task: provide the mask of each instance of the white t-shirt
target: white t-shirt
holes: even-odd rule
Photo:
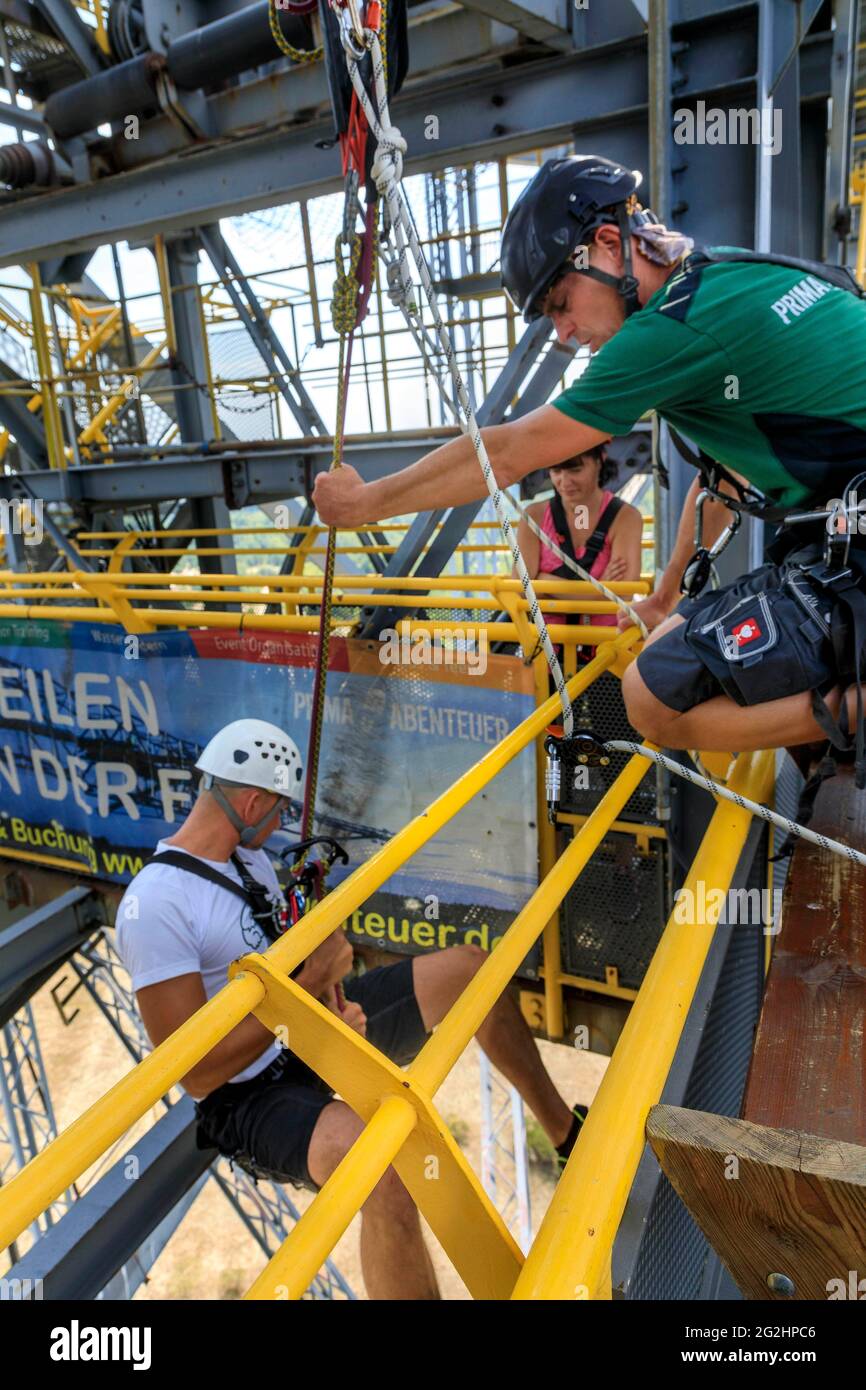
[[[133,991],[183,974],[200,973],[208,1000],[227,984],[229,963],[250,952],[264,950],[270,944],[247,904],[233,892],[172,865],[148,864],[128,885],[116,916],[116,948],[131,978]],[[271,862],[265,851],[239,848],[236,852],[249,870],[283,904],[284,898]],[[268,1066],[282,1051],[276,1041],[246,1068],[229,1079],[233,1082],[246,1081]],[[211,861],[194,856],[226,877],[240,883],[240,877],[232,862]],[[176,848],[160,840],[155,853]]]

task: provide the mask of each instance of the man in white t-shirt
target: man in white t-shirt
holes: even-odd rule
[[[260,720],[238,720],[217,733],[196,763],[203,775],[197,802],[177,833],[157,844],[156,855],[131,882],[117,911],[117,949],[129,973],[149,1038],[157,1047],[227,983],[229,963],[252,951],[265,951],[285,923],[283,895],[263,844],[274,831],[302,777],[301,755],[290,736]],[[307,1065],[274,1041],[273,1034],[251,1014],[222,1039],[181,1081],[196,1103],[200,1147],[214,1147],[260,1176],[319,1190],[358,1137],[364,1124]],[[345,982],[345,1003],[339,1008],[335,992],[352,967],[352,949],[343,931],[337,929],[295,972],[296,981],[398,1064],[408,1064],[483,963],[486,954],[474,946],[457,946],[375,969]],[[371,1299],[437,1299],[438,1290],[414,1202],[390,1167],[363,1207],[361,1247],[363,1272]],[[568,1106],[555,1089],[528,1028],[512,999],[506,995],[495,1004],[476,1037],[495,1066],[517,1087],[564,1160],[575,1143],[586,1109]]]

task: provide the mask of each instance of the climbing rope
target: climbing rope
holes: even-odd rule
[[[330,472],[342,467],[346,406],[354,332],[366,307],[358,272],[364,246],[373,225],[375,208],[373,204],[367,210],[367,227],[364,238],[354,230],[353,198],[356,194],[356,182],[350,178],[344,227],[335,239],[335,260],[337,271],[331,306],[332,318],[339,340],[337,412]],[[325,559],[307,766],[307,773],[301,830],[302,839],[306,840],[312,835],[323,727],[326,679],[329,660],[337,530],[329,526]],[[345,265],[342,248],[348,240],[350,261]]]
[[[606,750],[640,755],[656,763],[671,773],[707,790],[796,838],[804,839],[831,853],[841,856],[862,867],[866,867],[866,855],[852,847],[809,829],[746,798],[709,777],[695,772],[658,751],[628,740],[603,741]]]
[[[509,548],[522,589],[563,710],[563,728],[567,737],[573,732],[573,713],[566,691],[565,680],[503,500],[445,325],[440,314],[427,264],[402,187],[402,161],[408,145],[391,120],[379,37],[374,28],[366,27],[365,36],[372,58],[376,111],[361,78],[354,48],[344,35],[344,48],[353,88],[378,145],[370,174],[385,204],[396,250],[390,258],[383,244],[379,249],[385,266],[391,301],[402,308],[408,325],[437,386],[464,433],[470,437],[505,540]],[[598,590],[646,634],[633,609],[581,567],[570,562],[578,576]],[[415,299],[415,288],[407,260],[411,253],[435,328],[435,338],[424,323]],[[433,360],[440,353],[446,360],[455,398],[453,402],[447,394]]]
[[[281,52],[299,64],[309,63],[321,59],[323,55],[323,45],[311,50],[301,50],[294,47],[286,38],[282,30],[277,11],[277,0],[269,0],[269,20],[271,33],[277,46]],[[305,13],[313,7],[300,5],[296,7],[296,13]],[[290,3],[281,7],[284,10],[294,8]]]

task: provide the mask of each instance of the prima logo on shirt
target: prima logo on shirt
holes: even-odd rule
[[[55,1327],[51,1333],[50,1358],[55,1361],[120,1361],[133,1362],[133,1370],[148,1370],[151,1366],[151,1342],[152,1330],[148,1327],[105,1327],[81,1326],[77,1320],[72,1320],[70,1326]]]
[[[802,279],[787,293],[772,304],[772,308],[786,326],[790,323],[790,316],[798,317],[826,294],[832,291],[833,286],[810,275]]]

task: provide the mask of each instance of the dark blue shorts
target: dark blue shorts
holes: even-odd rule
[[[637,669],[650,692],[668,708],[683,713],[723,693],[743,707],[813,690],[825,693],[838,681],[830,638],[829,602],[796,566],[768,564],[727,586],[681,602],[675,611],[686,620],[644,649],[637,658]]]
[[[225,1084],[194,1106],[199,1120],[197,1140],[199,1148],[215,1148],[258,1177],[317,1191],[307,1166],[308,1147],[320,1113],[332,1101],[334,1091],[298,1058],[287,1050],[250,1081]],[[379,967],[345,983],[345,997],[361,1006],[367,1017],[366,1040],[400,1066],[414,1059],[427,1038],[413,985],[413,958],[407,958],[396,964]]]

